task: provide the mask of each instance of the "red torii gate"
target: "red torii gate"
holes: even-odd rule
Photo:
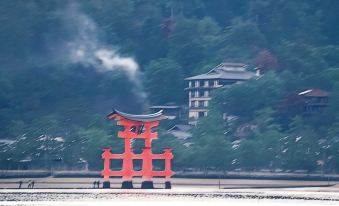
[[[129,189],[133,188],[132,178],[136,176],[142,176],[142,189],[150,189],[154,188],[153,185],[152,177],[165,177],[165,188],[170,190],[171,186],[170,178],[173,174],[171,167],[171,159],[173,158],[172,149],[164,149],[164,154],[152,154],[152,140],[157,139],[157,132],[152,132],[152,128],[158,126],[160,120],[166,119],[166,116],[162,115],[162,111],[153,114],[143,115],[134,115],[121,112],[115,109],[111,114],[108,115],[108,119],[114,119],[118,121],[117,125],[123,126],[124,130],[118,132],[118,138],[125,138],[124,153],[120,154],[112,154],[110,148],[103,149],[104,153],[101,155],[104,160],[104,168],[102,171],[102,175],[104,178],[103,188],[110,188],[109,176],[117,176],[122,177],[123,180],[121,188],[125,189]],[[144,147],[141,154],[133,154],[132,139],[144,139]],[[122,159],[122,169],[118,171],[112,171],[110,168],[110,159]],[[153,167],[152,160],[165,160],[165,169],[162,171],[152,171]],[[142,167],[141,171],[135,171],[133,168],[133,160],[142,160]]]

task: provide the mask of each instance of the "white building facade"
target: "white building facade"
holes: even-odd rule
[[[194,76],[186,78],[185,80],[188,81],[188,87],[185,89],[188,91],[189,101],[189,123],[194,125],[199,118],[207,116],[209,110],[208,108],[210,103],[211,97],[211,90],[222,87],[247,80],[256,76],[257,75],[253,72],[246,71],[248,66],[244,64],[238,63],[222,63],[217,66],[208,72],[204,74]]]

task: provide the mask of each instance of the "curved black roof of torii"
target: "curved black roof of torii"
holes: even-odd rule
[[[107,116],[110,117],[113,115],[118,115],[126,119],[133,120],[133,121],[148,122],[158,121],[160,120],[167,119],[167,116],[165,116],[162,114],[163,110],[161,110],[155,113],[150,114],[140,115],[130,114],[119,111],[115,109],[112,110],[114,111]]]

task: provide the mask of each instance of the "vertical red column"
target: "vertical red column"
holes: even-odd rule
[[[129,138],[125,138],[125,148],[123,162],[122,168],[123,176],[123,181],[132,181],[132,177],[133,163],[131,151],[131,139]]]
[[[142,155],[143,157],[142,161],[143,161],[142,171],[143,177],[142,175],[143,181],[152,181],[152,159],[151,155],[152,153],[151,149],[152,143],[151,135],[151,128],[149,123],[145,123],[144,125],[145,131],[144,133],[145,137],[144,141],[145,140],[144,147]]]
[[[164,172],[165,170],[166,179],[168,179],[172,176],[171,163],[171,159],[173,158],[172,149],[164,149],[164,154],[165,164],[165,168]]]
[[[123,156],[124,154],[122,169],[122,180],[123,178],[122,187],[124,189],[129,189],[133,188],[132,180],[133,174],[133,161],[132,157],[131,140],[134,136],[132,132],[131,133],[131,129],[134,125],[134,123],[129,121],[124,121],[124,123],[123,125],[125,128],[124,132],[121,135],[122,138],[125,138],[125,144],[124,151]]]
[[[104,168],[102,174],[104,177],[105,182],[107,180],[109,180],[110,166],[110,150],[112,149],[106,148],[105,147],[102,157],[104,160]]]
[[[165,189],[171,189],[171,185],[170,178],[173,174],[173,173],[171,169],[171,159],[173,158],[172,149],[164,149],[165,163],[165,171],[164,169],[165,177]]]
[[[104,153],[102,155],[103,160],[104,158],[104,167],[102,172],[102,176],[104,176],[103,188],[110,188],[110,183],[109,178],[111,170],[110,169],[110,158],[111,152],[110,154],[111,149],[110,148],[107,148],[103,149]]]
[[[145,130],[144,134],[145,146],[143,149],[142,158],[143,163],[142,170],[142,180],[143,178],[142,187],[144,189],[151,189],[155,187],[153,187],[152,174],[153,165],[152,160],[152,139],[155,138],[157,138],[152,134],[151,127],[158,123],[150,122],[152,123],[145,123],[144,126]]]

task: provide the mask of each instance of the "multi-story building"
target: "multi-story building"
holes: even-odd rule
[[[248,66],[244,64],[240,63],[222,63],[217,66],[208,72],[204,74],[194,76],[186,78],[188,82],[188,88],[185,89],[188,91],[189,99],[189,123],[194,124],[198,118],[202,117],[207,116],[209,103],[211,99],[211,95],[210,94],[211,90],[247,80],[256,76],[257,75],[253,72],[246,71]]]

